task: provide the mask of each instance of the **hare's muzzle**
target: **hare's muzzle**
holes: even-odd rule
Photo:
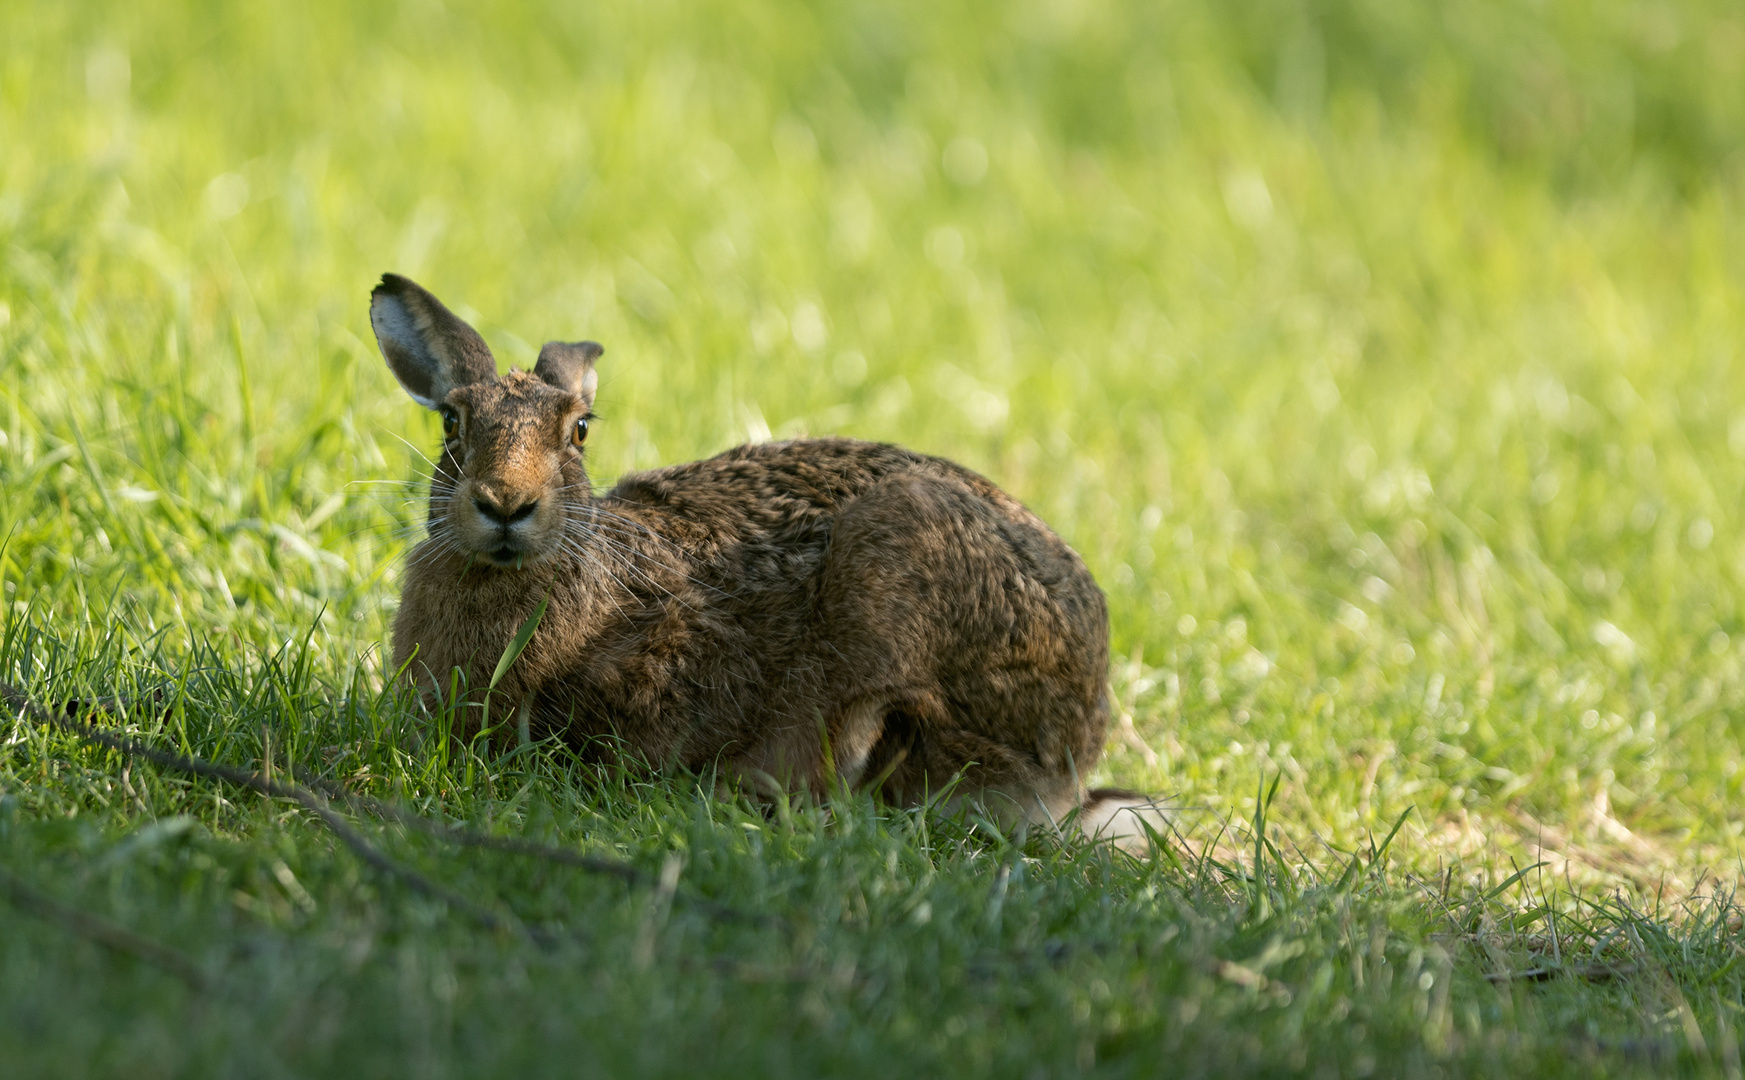
[[[473,520],[466,532],[470,533],[478,553],[501,565],[514,565],[540,553],[538,512],[541,504],[541,498],[512,495],[506,498],[476,485],[470,495]]]

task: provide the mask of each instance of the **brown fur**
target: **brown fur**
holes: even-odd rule
[[[911,805],[964,773],[964,792],[1006,820],[1057,820],[1086,802],[1080,778],[1096,764],[1106,728],[1107,612],[1104,598],[1079,557],[1029,511],[986,479],[951,462],[883,444],[824,438],[742,446],[709,459],[626,476],[596,497],[570,435],[592,405],[594,345],[548,346],[535,373],[485,374],[471,361],[475,333],[414,283],[389,275],[373,294],[372,317],[390,365],[415,397],[458,414],[456,437],[445,441],[432,492],[428,538],[411,554],[392,651],[432,704],[447,696],[454,672],[475,703],[514,634],[547,595],[550,604],[536,634],[491,697],[497,722],[521,711],[534,735],[557,734],[580,749],[696,769],[715,766],[757,784],[824,794],[832,775]]]

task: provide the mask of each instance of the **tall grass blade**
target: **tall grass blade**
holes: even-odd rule
[[[494,690],[505,675],[524,650],[536,631],[546,611],[549,599],[549,596],[542,598],[531,615],[521,626],[502,655],[489,682],[488,689]]]

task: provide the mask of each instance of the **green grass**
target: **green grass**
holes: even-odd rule
[[[296,805],[126,761],[23,719],[0,726],[0,869],[34,889],[188,955],[213,982],[200,992],[0,893],[0,1057],[10,1075],[1331,1075],[1739,1073],[1745,914],[1734,903],[1745,823],[1745,378],[1745,19],[1728,3],[1051,2],[910,4],[341,5],[13,5],[0,16],[0,676],[51,702],[85,696],[171,703],[110,718],[157,745],[245,767],[294,765],[446,822],[628,859],[670,889],[470,848],[358,816],[383,851],[545,936],[533,946],[366,867]],[[384,269],[413,275],[475,322],[505,363],[529,364],[541,340],[589,336],[606,344],[592,461],[597,480],[764,437],[827,432],[900,442],[977,467],[1026,501],[1082,552],[1112,601],[1118,719],[1098,779],[1170,795],[1191,843],[1151,861],[848,800],[772,811],[711,798],[707,779],[597,772],[550,746],[506,757],[429,740],[385,681],[381,645],[420,512],[417,473],[437,426],[399,392],[369,337],[367,288]],[[715,918],[706,898],[763,920]]]

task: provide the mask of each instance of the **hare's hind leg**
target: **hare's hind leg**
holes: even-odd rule
[[[868,775],[868,765],[873,762],[873,749],[885,738],[888,704],[879,698],[863,698],[852,702],[842,709],[830,735],[829,755],[837,780],[850,789],[858,788],[865,781],[878,781],[878,774]]]
[[[996,492],[957,475],[915,472],[882,480],[845,510],[834,531],[820,589],[822,644],[842,702],[829,731],[834,744],[867,746],[858,774],[900,804],[937,794],[962,772],[962,795],[976,798],[1001,819],[1058,820],[1082,801],[1081,774],[1095,765],[1106,723],[1107,608],[1078,558],[1029,514]]]

